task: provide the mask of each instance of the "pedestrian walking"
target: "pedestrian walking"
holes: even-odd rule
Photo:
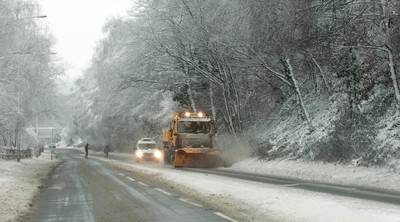
[[[85,146],[84,149],[85,147],[85,154],[86,152],[85,157],[86,158],[88,158],[88,149],[89,145],[87,142]]]
[[[110,151],[110,149],[109,144],[107,144],[104,149],[104,151],[106,158],[108,158],[108,154]]]

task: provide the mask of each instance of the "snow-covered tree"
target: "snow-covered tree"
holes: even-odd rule
[[[34,121],[35,117],[44,116],[48,116],[55,112],[56,92],[55,78],[60,74],[53,64],[51,58],[53,54],[52,50],[53,38],[40,28],[38,19],[45,17],[40,14],[40,10],[35,1],[11,1],[8,0],[0,2],[0,12],[1,16],[0,23],[0,46],[1,50],[0,55],[0,86],[1,90],[0,101],[0,126],[4,145],[16,146],[17,136],[23,127],[27,127]]]

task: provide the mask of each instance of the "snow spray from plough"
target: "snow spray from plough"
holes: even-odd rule
[[[205,114],[201,112],[195,113],[186,112],[181,115],[179,113],[175,112],[169,127],[163,130],[162,140],[164,147],[164,161],[167,162],[172,163],[174,167],[216,167],[221,166],[223,162],[220,149],[214,148],[213,145],[213,137],[215,133],[215,128],[211,119],[205,116]]]

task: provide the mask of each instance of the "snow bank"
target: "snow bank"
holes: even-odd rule
[[[34,196],[39,192],[43,181],[48,178],[48,176],[52,169],[58,165],[61,161],[56,159],[51,160],[51,157],[48,150],[47,152],[41,154],[38,158],[23,159],[19,162],[12,160],[4,161],[6,160],[0,160],[0,201],[1,205],[0,210],[0,221],[15,221],[30,210]]]
[[[361,186],[385,190],[400,191],[400,170],[390,167],[367,167],[352,165],[347,165],[335,163],[326,163],[303,160],[299,160],[295,161],[291,160],[282,160],[264,161],[253,158],[236,163],[229,169],[247,172],[278,176],[303,180],[351,186]]]

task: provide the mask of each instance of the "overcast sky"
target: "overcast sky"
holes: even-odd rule
[[[44,24],[48,24],[49,30],[56,38],[56,46],[54,50],[65,65],[67,75],[70,79],[74,80],[82,76],[84,70],[89,66],[93,51],[97,41],[103,36],[102,31],[102,27],[108,17],[117,16],[126,16],[126,11],[131,8],[132,0],[37,0],[42,8],[42,14],[46,16]]]

